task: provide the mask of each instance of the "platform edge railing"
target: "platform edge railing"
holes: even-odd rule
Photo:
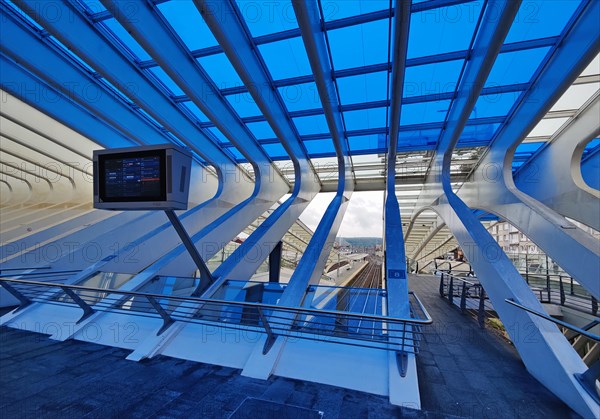
[[[202,323],[203,321],[192,317],[188,318],[176,317],[161,305],[161,301],[168,301],[192,304],[213,305],[226,307],[251,308],[257,312],[260,318],[260,323],[256,322],[255,326],[262,326],[263,332],[269,336],[269,341],[274,341],[278,335],[292,336],[303,338],[297,331],[288,331],[283,323],[274,323],[272,314],[267,320],[265,311],[292,314],[294,318],[299,315],[310,315],[326,319],[330,318],[343,317],[349,320],[380,322],[384,331],[383,325],[394,324],[401,324],[405,326],[423,326],[433,323],[432,319],[427,310],[416,294],[412,293],[415,303],[424,318],[396,318],[385,316],[298,307],[291,307],[260,303],[222,300],[194,297],[186,297],[109,289],[14,279],[0,278],[0,285],[13,290],[25,297],[21,303],[29,305],[30,301],[16,286],[30,286],[36,290],[41,287],[48,288],[58,288],[67,294],[78,306],[84,310],[84,316],[77,321],[80,322],[91,315],[91,310],[96,310],[95,306],[90,304],[78,296],[77,292],[86,293],[100,293],[106,295],[114,294],[121,297],[112,302],[102,304],[97,303],[98,311],[114,311],[119,313],[143,316],[150,313],[143,311],[124,311],[118,305],[128,298],[138,297],[150,303],[155,317],[157,313],[164,322],[158,334],[163,332],[176,321]],[[387,349],[387,345],[393,344],[404,350],[408,348],[415,348],[419,341],[415,339],[408,343],[404,341],[397,343],[384,333],[377,335],[382,340],[376,340],[372,334],[369,340],[369,335],[354,337],[339,336],[334,333],[330,335],[315,328],[308,328],[306,333],[313,333],[320,336],[313,336],[313,340],[328,341],[323,337],[331,337],[333,342],[341,339],[372,342],[372,345],[356,345],[371,347],[377,349]],[[47,299],[35,302],[54,304],[65,304],[65,300],[61,302]],[[227,325],[224,327],[245,327],[245,323],[234,325]],[[220,321],[207,320],[203,323],[221,323]]]

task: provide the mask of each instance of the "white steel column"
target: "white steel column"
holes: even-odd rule
[[[600,135],[600,97],[597,93],[589,104],[581,111],[565,129],[515,174],[514,180],[517,188],[524,193],[539,201],[558,213],[592,227],[596,230],[600,230],[600,191],[592,188],[585,183],[581,171],[581,159],[583,151],[588,142]]]

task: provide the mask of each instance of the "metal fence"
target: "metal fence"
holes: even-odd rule
[[[457,305],[463,313],[469,311],[475,313],[480,327],[485,327],[485,320],[493,311],[493,306],[480,282],[474,277],[465,278],[442,272],[440,276],[439,294],[451,303]]]
[[[432,319],[416,295],[411,293],[412,317],[400,318],[342,311],[299,307],[288,307],[269,304],[166,295],[35,281],[0,277],[0,285],[17,298],[21,303],[17,310],[21,310],[33,303],[53,304],[80,308],[83,312],[78,324],[96,312],[109,312],[162,319],[163,324],[157,334],[163,333],[175,321],[190,323],[209,324],[229,328],[247,328],[267,335],[264,353],[268,351],[279,336],[330,342],[410,353],[417,353],[424,326],[432,323]]]
[[[523,275],[537,298],[542,303],[558,305],[596,316],[598,312],[598,301],[570,277],[546,273],[547,274],[533,274]],[[479,324],[484,327],[486,317],[496,317],[494,308],[484,289],[476,277],[466,276],[456,276],[465,274],[453,274],[438,270],[440,277],[439,293],[451,303],[460,307],[463,312],[468,311],[476,313]]]
[[[520,272],[540,302],[550,304],[554,304],[570,308],[587,314],[598,315],[598,301],[570,276],[561,273],[556,274],[544,269],[535,273],[527,272]],[[465,279],[457,275],[467,275],[467,271],[445,270],[437,268],[436,273],[441,274],[443,278],[441,282],[445,281],[447,282],[452,279],[460,281]],[[467,283],[480,284],[475,276],[468,276]],[[472,284],[466,284],[467,288],[472,287]]]

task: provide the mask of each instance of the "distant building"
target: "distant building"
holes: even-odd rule
[[[513,253],[536,254],[542,253],[537,246],[526,236],[508,222],[498,222],[490,226],[488,230],[501,247],[505,253]]]
[[[544,254],[535,243],[531,241],[528,237],[508,222],[497,222],[491,224],[488,230],[490,233],[498,243],[505,253],[512,254],[528,254],[533,255]],[[600,238],[600,233],[582,224],[572,220],[569,220],[575,225],[597,238]]]

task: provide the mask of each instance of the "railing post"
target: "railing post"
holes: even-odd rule
[[[397,363],[401,377],[405,377],[407,373],[408,367],[408,357],[407,353],[405,349],[406,329],[407,325],[405,323],[402,328],[402,337],[401,350],[396,352],[397,359]]]
[[[592,313],[595,317],[597,315],[598,311],[598,302],[596,298],[592,296],[591,299],[592,307]]]
[[[452,303],[453,305],[454,284],[453,279],[454,279],[452,275],[450,275],[450,279],[448,293],[448,299],[451,305]]]
[[[478,322],[481,328],[485,328],[485,293],[484,289],[480,285],[480,298],[478,312]]]
[[[81,317],[75,324],[78,324],[90,316],[94,313],[94,309],[78,295],[72,290],[68,288],[63,286],[59,286],[73,301],[83,309],[84,313]]]
[[[467,287],[465,282],[463,282],[462,285],[462,289],[460,307],[462,312],[464,313],[466,309],[466,295]]]
[[[11,285],[6,282],[2,281],[1,285],[12,295],[19,300],[20,304],[16,311],[18,311],[24,308],[32,303],[32,301]]]
[[[574,278],[570,277],[570,293],[571,295],[575,295],[574,290],[574,286],[573,279]]]
[[[529,285],[529,269],[528,256],[526,253],[525,258],[525,265],[526,263],[525,270],[525,278],[528,285]]]
[[[174,320],[155,298],[151,296],[146,296],[146,298],[152,306],[157,312],[163,320],[163,324],[157,333],[157,336],[161,335],[169,326],[175,322]]]
[[[442,273],[440,277],[440,281],[439,292],[441,297],[444,297],[444,273]]]
[[[549,260],[547,254],[546,256],[546,285],[547,291],[548,303],[551,303],[551,288],[550,281],[549,264]]]
[[[263,355],[266,355],[272,347],[275,342],[278,336],[274,334],[267,319],[262,310],[261,307],[257,307],[258,314],[262,324],[267,334],[267,339],[263,348]]]
[[[564,305],[566,299],[563,282],[562,275],[559,275],[559,281],[560,299],[560,304],[563,305]]]

